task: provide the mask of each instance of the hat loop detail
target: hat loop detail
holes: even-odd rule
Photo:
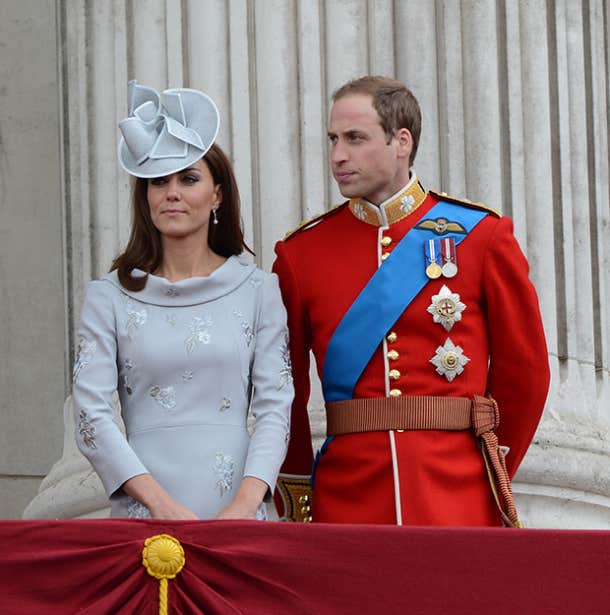
[[[129,81],[128,104],[129,117],[118,123],[123,137],[119,149],[119,158],[122,165],[127,172],[138,177],[153,177],[171,174],[187,167],[205,154],[214,142],[219,128],[219,113],[212,99],[200,91],[185,88],[166,90],[161,94],[152,88]]]

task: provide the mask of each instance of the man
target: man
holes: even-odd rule
[[[286,516],[305,521],[470,526],[519,525],[508,479],[514,475],[532,439],[545,402],[549,381],[547,352],[536,293],[528,278],[528,265],[512,233],[512,222],[482,205],[424,190],[412,168],[420,137],[421,117],[418,101],[402,83],[392,79],[369,76],[347,83],[334,94],[329,130],[333,174],[347,202],[297,229],[277,244],[275,268],[288,312],[295,391],[290,449],[282,473],[281,490]],[[328,436],[315,462],[312,502],[303,487],[309,478],[312,453],[307,413],[309,350],[313,349],[326,403]]]

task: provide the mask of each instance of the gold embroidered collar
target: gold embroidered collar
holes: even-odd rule
[[[351,212],[355,217],[364,222],[374,226],[388,226],[405,218],[415,211],[422,204],[426,197],[426,193],[416,176],[413,182],[403,191],[398,194],[390,201],[377,206],[363,199],[357,198],[350,199],[349,204],[349,208]]]

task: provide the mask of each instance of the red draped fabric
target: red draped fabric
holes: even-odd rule
[[[149,575],[141,562],[145,539],[160,534],[168,534],[180,541],[185,553],[185,567],[169,583],[168,614],[243,615],[276,615],[435,614],[607,614],[610,610],[610,531],[574,531],[438,528],[225,521],[170,522],[151,520],[78,520],[70,521],[0,521],[0,615],[83,614],[92,615],[134,613],[143,615],[159,613],[159,581]]]

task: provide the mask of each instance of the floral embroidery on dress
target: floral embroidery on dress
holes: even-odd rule
[[[127,315],[126,332],[129,339],[131,340],[136,332],[147,322],[147,312],[145,308],[137,310],[132,301],[128,300],[125,307]]]
[[[210,329],[213,324],[212,318],[208,315],[202,318],[200,317],[194,317],[188,327],[191,334],[185,341],[187,354],[192,354],[200,344],[209,344],[211,340],[211,336]]]
[[[86,411],[80,409],[79,416],[78,431],[82,438],[86,446],[91,447],[89,448],[98,449],[95,441],[95,429],[89,421]]]
[[[165,321],[171,326],[175,326],[177,321],[177,319],[176,314],[172,313],[166,313],[165,316]]]
[[[75,382],[82,369],[88,365],[93,357],[97,349],[97,344],[95,340],[88,341],[85,337],[80,337],[79,342],[79,346],[77,352],[77,357],[73,369],[73,382]]]
[[[124,369],[121,373],[119,377],[119,383],[123,386],[125,390],[128,395],[132,395],[133,391],[129,378],[128,374],[129,370],[133,369],[134,364],[132,359],[126,358],[124,362]]]
[[[192,370],[185,370],[181,375],[181,379],[186,382],[192,380],[194,373]]]
[[[231,456],[218,451],[215,456],[215,463],[213,469],[217,477],[216,486],[218,488],[220,497],[232,489],[233,483],[234,468],[235,464],[234,460]]]
[[[231,407],[231,401],[228,397],[223,397],[221,401],[221,404],[218,411],[223,412],[227,410]]]
[[[262,280],[258,278],[254,277],[249,278],[249,282],[253,287],[257,288],[262,284]]]
[[[233,311],[234,316],[242,321],[240,323],[246,341],[246,345],[249,347],[251,344],[254,337],[254,333],[251,326],[245,319],[242,313],[235,308]]]
[[[120,375],[119,380],[120,385],[124,388],[125,392],[129,395],[132,395],[133,391],[133,389],[130,380],[129,382],[128,374],[124,373]]]
[[[133,498],[129,496],[130,503],[127,506],[127,518],[151,518],[151,514],[148,508]]]
[[[160,405],[167,410],[171,410],[176,407],[176,393],[173,386],[164,387],[154,386],[149,391],[151,397]]]
[[[284,336],[284,340],[280,348],[282,364],[279,376],[278,390],[282,389],[288,384],[292,382],[292,370],[290,353],[289,348],[289,336],[287,330]]]

